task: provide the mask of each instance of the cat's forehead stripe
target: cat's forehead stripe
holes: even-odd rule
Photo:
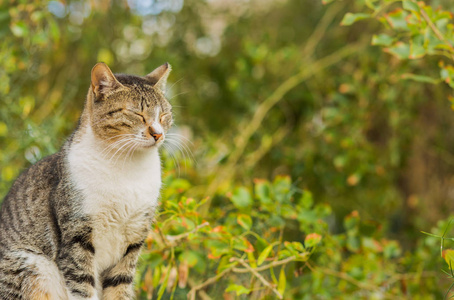
[[[155,111],[156,112],[155,117],[155,122],[158,123],[159,116],[160,112],[160,108],[158,105]]]

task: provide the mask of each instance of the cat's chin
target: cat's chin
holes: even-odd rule
[[[149,150],[147,149],[159,148],[163,143],[163,141],[161,140],[157,142],[144,142],[139,145],[138,149]]]

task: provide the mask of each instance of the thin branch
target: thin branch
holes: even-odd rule
[[[327,268],[315,267],[311,266],[308,262],[306,262],[306,266],[313,272],[319,271],[326,275],[332,276],[348,282],[354,285],[363,290],[367,290],[373,292],[381,291],[382,292],[385,299],[401,299],[401,297],[393,295],[389,293],[383,292],[383,290],[378,286],[371,284],[362,282],[357,280],[345,273],[333,270]]]
[[[209,285],[213,284],[214,283],[221,278],[226,274],[230,272],[231,272],[235,265],[232,266],[226,269],[217,275],[208,279],[202,283],[192,288],[189,292],[187,296],[188,299],[191,300],[195,300],[196,293],[197,291],[202,289]]]
[[[294,261],[298,258],[296,256],[292,256],[282,260],[274,261],[266,265],[252,269],[255,271],[258,272],[264,271],[271,268],[286,264],[290,262]],[[241,268],[235,268],[234,267],[233,272],[238,273],[247,273],[251,271],[249,269]]]
[[[250,267],[247,263],[245,263],[243,259],[233,258],[233,260],[238,262],[242,265],[250,272],[256,276],[264,285],[270,289],[276,294],[279,299],[283,299],[283,297],[277,289],[270,283],[259,273],[254,269]]]
[[[186,238],[191,234],[197,232],[199,229],[210,225],[209,222],[205,222],[201,224],[196,226],[193,230],[177,235],[166,235],[165,237],[168,241],[173,242]]]
[[[302,51],[302,55],[303,59],[305,59],[313,55],[315,51],[316,47],[320,42],[324,36],[329,26],[332,22],[339,12],[344,6],[336,3],[330,5],[328,9],[320,20],[317,24],[317,26],[314,30],[310,36],[306,41],[305,45]]]
[[[306,261],[306,266],[313,272],[319,271],[327,275],[333,276],[339,278],[348,282],[360,288],[361,289],[372,291],[377,291],[378,287],[374,285],[368,284],[357,280],[345,273],[333,270],[327,268],[317,267],[313,267],[307,262]]]
[[[267,152],[275,145],[279,144],[290,132],[292,127],[288,126],[284,126],[286,127],[282,127],[277,131],[270,137],[269,141],[263,141],[258,149],[253,152],[246,157],[245,162],[246,169],[247,169],[253,166],[264,157]]]
[[[394,275],[385,282],[386,284],[391,285],[398,281],[403,280],[412,280],[421,278],[434,277],[436,278],[438,275],[438,273],[433,271],[425,271],[427,272],[418,273],[414,273],[396,274]]]
[[[198,290],[198,294],[201,300],[212,300],[212,298],[203,290]],[[194,287],[195,285],[195,283],[193,279],[192,278],[188,278],[188,283],[190,287]]]

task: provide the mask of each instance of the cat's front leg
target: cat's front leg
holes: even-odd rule
[[[103,300],[125,300],[134,299],[133,283],[136,265],[143,242],[139,242],[137,243],[133,243],[129,245],[122,258],[117,264],[103,273],[102,276]]]
[[[70,299],[86,299],[95,300],[99,299],[97,293],[95,282],[94,257],[95,249],[91,240],[92,238],[92,228],[86,225],[81,228],[73,228],[70,234],[66,234],[63,240],[58,254],[57,261],[58,266],[64,278]]]

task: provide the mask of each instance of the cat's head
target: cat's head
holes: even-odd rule
[[[106,64],[98,63],[93,68],[91,74],[91,87],[89,92],[91,100],[89,104],[90,124],[93,132],[97,138],[108,144],[113,148],[133,149],[132,151],[159,146],[163,143],[165,136],[173,121],[172,116],[171,106],[164,94],[166,82],[171,69],[170,65],[167,63],[157,68],[149,74],[143,77],[119,74],[114,75]]]

